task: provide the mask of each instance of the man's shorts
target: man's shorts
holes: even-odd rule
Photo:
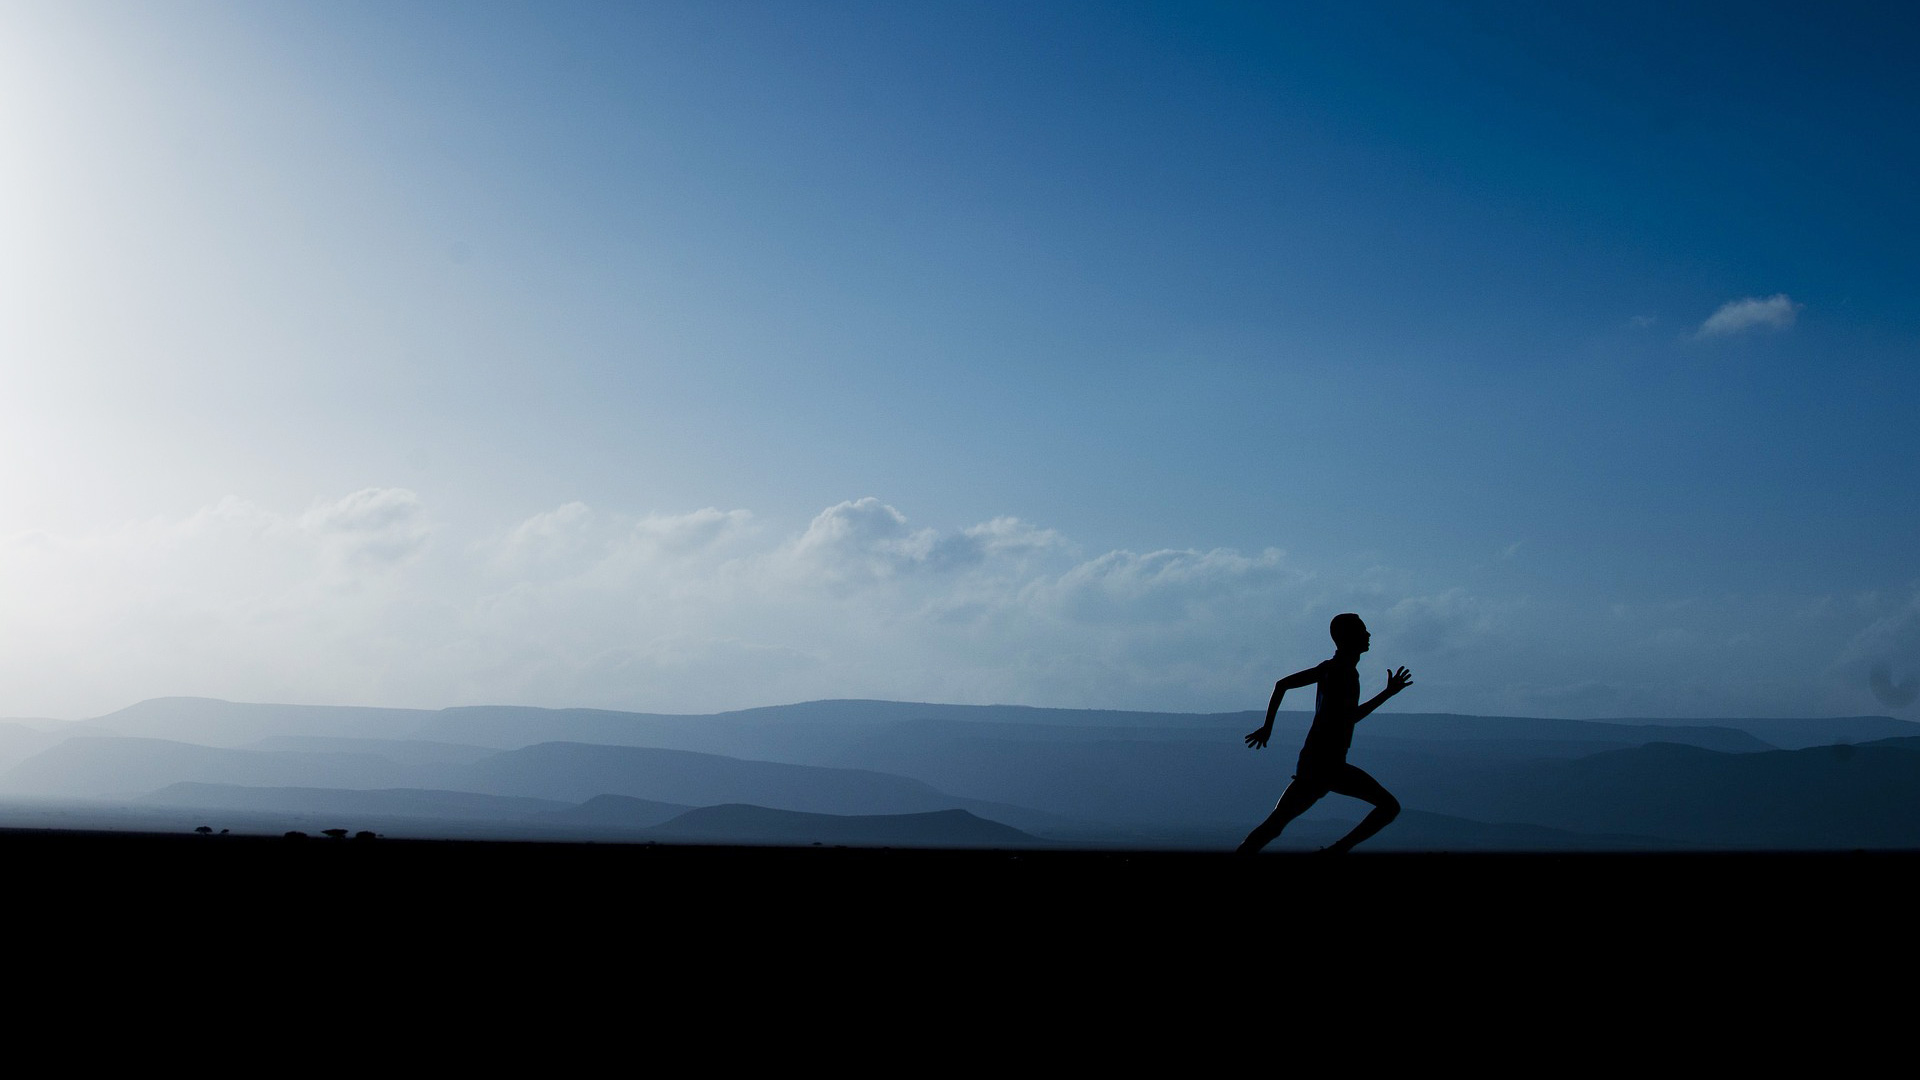
[[[1391,797],[1380,783],[1358,767],[1344,761],[1330,763],[1312,762],[1302,759],[1298,764],[1289,789],[1299,788],[1297,797],[1310,797],[1315,800],[1329,793],[1336,793],[1378,804]]]

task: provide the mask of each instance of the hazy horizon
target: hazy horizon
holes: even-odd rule
[[[594,706],[550,705],[503,701],[473,701],[437,705],[401,706],[372,702],[336,701],[246,701],[194,695],[157,695],[84,716],[0,715],[0,722],[19,723],[87,724],[158,702],[207,702],[233,706],[353,711],[438,713],[469,709],[501,709],[552,712],[582,711],[643,716],[698,718],[724,716],[756,711],[775,712],[792,707],[850,704],[926,706],[938,709],[1027,710],[1044,713],[1095,713],[1165,717],[1193,717],[1260,716],[1265,708],[1253,706],[1216,710],[1173,710],[1031,705],[1014,702],[953,702],[874,698],[829,697],[702,711],[611,709]],[[1545,714],[1463,713],[1446,710],[1405,708],[1379,711],[1382,716],[1446,715],[1488,719],[1542,719],[1605,723],[1682,722],[1741,724],[1769,720],[1818,722],[1824,720],[1879,718],[1920,725],[1920,720],[1899,717],[1889,711],[1781,717],[1747,717],[1728,715],[1681,717],[1647,714],[1574,717]],[[1311,697],[1288,698],[1277,713],[1302,724],[1315,713]]]
[[[1355,610],[1374,630],[1362,685],[1404,663],[1416,681],[1389,711],[1579,718],[1920,716],[1920,506],[1902,490],[1920,456],[1920,313],[1914,256],[1918,14],[1875,5],[1773,6],[1354,4],[1326,11],[1223,3],[148,5],[0,0],[0,461],[0,715],[89,719],[157,696],[419,708],[489,703],[685,714],[840,698],[1206,713],[1262,709],[1274,679],[1325,658],[1329,617]]]

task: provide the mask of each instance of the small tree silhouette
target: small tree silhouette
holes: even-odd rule
[[[341,828],[332,828],[321,831],[323,835],[335,840],[343,839],[349,835],[348,830]]]
[[[201,835],[211,835],[213,831],[211,827],[206,825],[198,826],[194,831],[195,833]]]

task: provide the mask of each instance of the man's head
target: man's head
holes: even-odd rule
[[[1338,651],[1361,653],[1367,651],[1370,646],[1370,633],[1359,616],[1353,613],[1343,613],[1334,617],[1330,624],[1329,631]]]

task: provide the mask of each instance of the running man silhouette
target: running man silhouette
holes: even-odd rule
[[[1249,749],[1265,748],[1271,735],[1276,713],[1286,690],[1318,684],[1314,718],[1297,763],[1297,770],[1271,814],[1247,836],[1236,852],[1247,855],[1256,854],[1302,813],[1331,791],[1371,803],[1374,809],[1350,832],[1324,851],[1343,853],[1383,829],[1401,810],[1398,800],[1366,772],[1346,761],[1355,725],[1412,682],[1406,667],[1389,671],[1387,688],[1364,704],[1359,703],[1358,658],[1370,648],[1370,634],[1358,614],[1342,613],[1331,621],[1329,630],[1336,647],[1335,656],[1316,666],[1277,681],[1261,728],[1244,737]]]

